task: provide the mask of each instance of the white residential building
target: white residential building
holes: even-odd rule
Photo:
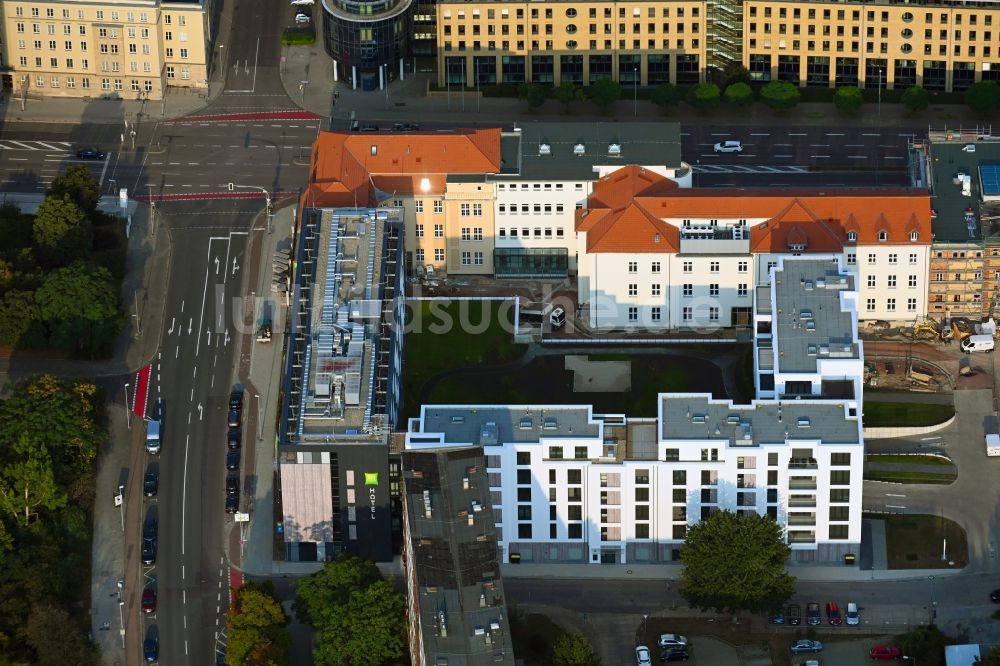
[[[688,526],[721,509],[771,515],[783,525],[797,561],[839,561],[844,555],[857,552],[860,544],[863,447],[861,421],[863,350],[857,335],[856,280],[833,256],[811,259],[781,259],[768,285],[755,290],[758,401],[742,406],[701,394],[661,394],[656,419],[631,419],[621,415],[597,415],[588,406],[520,405],[465,406],[428,405],[407,425],[405,448],[483,446],[502,561],[658,563],[676,559]]]

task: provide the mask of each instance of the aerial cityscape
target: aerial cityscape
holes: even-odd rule
[[[850,666],[871,663],[1000,666],[1000,370],[994,364],[1000,310],[1000,113],[1000,4],[977,0],[605,0],[243,0],[0,0],[0,664],[424,666],[648,666],[675,661],[707,666]]]

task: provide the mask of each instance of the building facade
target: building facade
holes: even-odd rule
[[[96,4],[70,1],[38,3],[24,2],[5,2],[3,6],[5,63],[10,69],[10,84],[15,98],[64,97],[109,97],[156,100],[161,99],[168,87],[208,89],[212,33],[212,0],[182,2],[123,0]]]
[[[344,79],[356,87],[361,86],[369,90],[384,86],[398,72],[402,74],[404,57],[409,57],[412,28],[412,0],[321,0],[323,24],[324,48],[334,62],[334,80]]]
[[[486,405],[425,405],[407,427],[405,447],[411,449],[481,446],[484,452],[502,562],[652,563],[676,560],[688,526],[721,509],[772,516],[784,527],[796,561],[838,561],[860,545],[863,442],[860,415],[862,400],[863,350],[858,335],[856,276],[841,269],[839,259],[828,256],[814,259],[784,258],[772,269],[768,285],[756,291],[756,381],[759,398],[747,406],[696,394],[661,394],[656,419],[634,419],[621,415],[598,415],[586,406]]]

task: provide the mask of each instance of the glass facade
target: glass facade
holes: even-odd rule
[[[568,272],[568,251],[564,248],[494,248],[494,269],[496,277],[565,277]]]
[[[322,4],[325,37],[324,46],[328,55],[339,63],[344,78],[349,80],[352,67],[357,68],[358,75],[376,73],[381,66],[386,65],[391,79],[398,71],[400,59],[411,56],[409,45],[412,29],[411,0],[380,0],[373,2],[337,0],[325,0]]]

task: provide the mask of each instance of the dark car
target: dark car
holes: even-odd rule
[[[234,514],[238,512],[239,508],[239,495],[227,495],[225,503],[225,512],[228,514]]]
[[[818,602],[809,602],[807,606],[806,616],[807,624],[811,626],[817,626],[821,624],[822,620],[820,606]]]
[[[991,602],[996,603],[1000,603],[1000,589],[996,589],[990,593],[990,598]]]
[[[797,626],[801,624],[801,607],[797,604],[790,604],[786,610],[786,620],[788,625]]]
[[[239,491],[240,485],[239,477],[235,475],[229,475],[226,479],[226,492],[227,496],[239,495]]]
[[[158,489],[158,468],[154,465],[150,465],[144,475],[143,484],[143,492],[146,497],[153,497],[157,495]]]
[[[229,428],[239,428],[241,425],[241,411],[236,409],[230,409],[228,415],[227,420],[227,424]]]
[[[395,123],[392,127],[392,131],[403,132],[413,132],[419,130],[419,125],[412,123]]]
[[[836,602],[828,602],[826,605],[826,612],[828,621],[830,625],[835,626],[841,625],[843,621],[840,609]]]
[[[143,529],[142,558],[143,564],[152,565],[156,563],[157,549],[157,536],[158,526],[156,518],[147,515]]]
[[[93,149],[84,149],[77,152],[77,158],[80,160],[104,160],[107,153]]]
[[[785,615],[780,611],[771,614],[769,618],[770,623],[774,625],[785,625],[786,621]]]
[[[226,462],[226,470],[238,470],[240,463],[240,449],[231,449],[227,451]]]
[[[682,648],[675,648],[661,652],[660,657],[660,662],[669,662],[686,661],[689,659],[689,655],[688,651]]]
[[[145,661],[151,663],[157,661],[159,656],[158,649],[158,640],[155,636],[151,636],[146,638],[143,645],[143,652]]]
[[[378,132],[380,127],[376,124],[367,122],[365,123],[361,123],[360,128],[360,132]]]
[[[229,449],[237,449],[241,447],[241,431],[238,429],[230,429],[227,434],[227,445]]]
[[[148,614],[154,613],[156,611],[157,599],[155,588],[151,586],[148,586],[144,588],[142,595],[142,609],[143,613]]]
[[[229,409],[234,410],[241,411],[243,406],[244,392],[241,390],[233,390],[230,395],[229,400]]]

